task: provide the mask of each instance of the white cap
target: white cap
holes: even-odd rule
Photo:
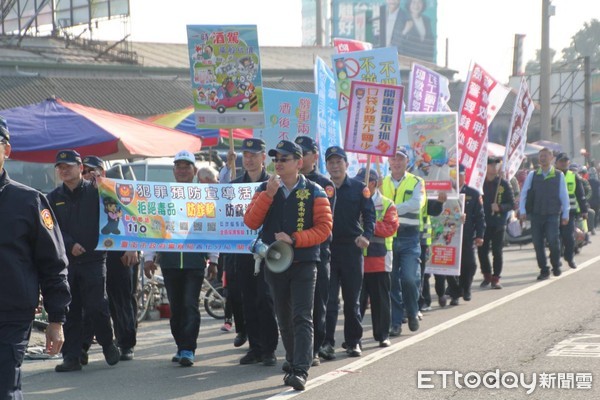
[[[186,161],[190,163],[195,165],[195,155],[190,152],[186,150],[182,150],[175,155],[174,160],[174,164],[178,161]]]

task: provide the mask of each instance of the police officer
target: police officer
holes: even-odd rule
[[[401,332],[401,327],[406,309],[409,330],[414,331],[419,330],[419,322],[418,318],[421,281],[420,274],[420,259],[421,251],[420,240],[422,225],[422,214],[426,203],[425,186],[423,179],[407,171],[409,156],[406,148],[398,148],[394,157],[390,157],[389,161],[391,174],[384,178],[381,189],[383,195],[393,200],[396,205],[400,222],[400,226],[394,239],[393,264],[391,289],[392,311],[392,327],[390,331],[390,336],[399,336]]]
[[[150,278],[159,264],[163,275],[171,312],[170,323],[171,332],[178,350],[171,360],[178,363],[185,368],[194,365],[195,354],[201,319],[199,308],[199,298],[205,275],[205,271],[208,263],[207,280],[215,279],[217,272],[217,256],[194,252],[158,252],[154,254],[147,251],[144,271]],[[175,154],[173,172],[177,183],[192,183],[196,175],[195,156],[187,150],[183,150]]]
[[[465,166],[459,165],[459,193],[464,194],[465,198],[464,210],[465,218],[463,226],[463,232],[461,252],[461,271],[459,277],[453,276],[447,277],[451,300],[450,305],[455,306],[459,304],[459,298],[462,296],[465,301],[471,301],[471,286],[477,265],[473,245],[480,247],[483,243],[483,239],[486,227],[483,206],[483,200],[480,193],[475,189],[465,185]]]
[[[272,271],[267,267],[264,272],[275,301],[275,307],[283,344],[286,352],[285,377],[283,382],[297,390],[304,390],[309,368],[313,360],[313,328],[312,313],[315,287],[317,276],[317,264],[320,254],[320,244],[331,235],[332,221],[330,205],[323,188],[299,174],[302,163],[302,150],[297,144],[283,139],[268,154],[274,157],[276,175],[272,176],[258,188],[244,216],[244,222],[252,229],[259,229],[262,225],[261,238],[266,245],[279,241],[289,244],[293,249],[293,262],[285,271]]]
[[[62,350],[64,362],[54,367],[57,372],[81,370],[80,358],[83,344],[83,313],[90,316],[98,343],[102,346],[105,359],[110,366],[118,363],[121,353],[113,341],[113,330],[111,325],[106,288],[106,252],[94,250],[98,243],[99,231],[99,196],[98,191],[91,182],[82,178],[83,165],[79,153],[73,150],[62,150],[57,153],[55,167],[63,184],[48,194],[47,198],[58,220],[69,260],[68,279],[72,294],[72,299],[65,325],[65,343]]]
[[[243,310],[250,349],[245,356],[240,359],[240,364],[245,365],[249,364],[262,363],[266,366],[272,366],[276,365],[275,351],[278,343],[278,330],[272,296],[264,277],[264,272],[262,268],[256,276],[254,269],[255,262],[252,254],[235,254],[234,259],[234,265],[236,277],[239,281],[241,288],[243,303]],[[241,147],[245,174],[235,179],[230,183],[266,182],[271,177],[265,172],[264,164],[266,157],[265,142],[261,139],[252,138],[244,140]]]
[[[360,295],[363,277],[363,249],[368,247],[374,231],[375,217],[374,205],[369,190],[364,183],[350,178],[347,174],[348,163],[345,151],[340,146],[332,146],[327,149],[325,154],[327,170],[336,188],[336,205],[333,218],[334,222],[331,247],[331,270],[326,320],[326,334],[324,343],[318,355],[327,360],[335,359],[334,339],[338,316],[339,302],[339,291],[342,290],[344,319],[344,342],[348,356],[353,357],[358,357],[362,355],[361,342],[363,331],[359,306]]]
[[[485,287],[491,284],[491,289],[501,289],[500,279],[503,266],[503,261],[502,250],[504,242],[504,235],[508,212],[512,210],[514,206],[514,198],[512,188],[509,182],[499,176],[499,167],[501,160],[493,157],[489,157],[487,163],[486,178],[483,184],[483,201],[486,227],[482,246],[478,248],[478,257],[482,274],[484,278],[480,286]],[[489,258],[490,244],[493,257],[493,272]]]
[[[106,263],[107,268],[106,287],[109,303],[109,308],[113,323],[116,339],[121,352],[120,360],[125,361],[132,360],[134,356],[134,349],[137,331],[136,323],[137,303],[135,296],[136,287],[139,270],[139,255],[135,252],[120,252],[108,251]],[[82,175],[84,179],[94,182],[97,176],[105,177],[104,161],[100,157],[92,155],[82,158],[83,168]],[[88,361],[87,353],[92,343],[93,335],[91,318],[87,314],[84,318],[84,340],[81,361],[82,365],[86,365]]]
[[[330,266],[331,253],[330,250],[331,236],[320,245],[320,260],[317,264],[317,280],[315,290],[314,308],[313,313],[314,335],[314,346],[313,344],[314,356],[312,366],[320,365],[320,359],[318,353],[325,339],[326,323],[326,313],[329,288]],[[294,142],[301,147],[303,154],[303,163],[300,172],[308,179],[318,184],[324,188],[330,203],[330,207],[333,213],[335,207],[335,188],[333,182],[323,175],[317,172],[316,165],[319,159],[318,145],[310,136],[298,136]]]
[[[569,220],[567,224],[560,226],[560,236],[564,251],[563,257],[571,268],[576,268],[577,266],[574,260],[575,240],[575,223],[580,215],[586,220],[588,209],[584,186],[582,179],[579,175],[569,169],[570,159],[566,153],[561,153],[557,155],[555,165],[557,169],[563,172],[569,199]]]
[[[45,197],[37,191],[10,179],[4,167],[4,161],[11,153],[10,137],[6,121],[0,116],[0,227],[0,264],[2,268],[2,277],[0,281],[0,399],[22,399],[21,384],[21,367],[29,339],[35,311],[39,303],[39,291],[41,287],[45,310],[48,314],[49,325],[46,329],[46,352],[51,355],[59,353],[64,340],[62,327],[70,300],[69,287],[67,281],[67,258],[60,229]]]

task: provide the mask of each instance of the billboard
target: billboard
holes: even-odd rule
[[[437,0],[332,0],[331,7],[331,15],[332,37],[360,40],[372,43],[374,47],[385,47],[396,46],[400,55],[435,63],[437,56],[436,44],[437,40]],[[303,20],[308,19],[303,14]]]

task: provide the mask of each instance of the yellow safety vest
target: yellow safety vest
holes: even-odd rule
[[[412,198],[415,187],[421,182],[421,186],[422,194],[420,207],[418,212],[405,213],[405,214],[399,216],[400,226],[413,226],[421,228],[423,223],[421,214],[426,203],[426,198],[425,194],[424,181],[420,178],[410,173],[406,172],[404,177],[397,189],[396,189],[390,175],[383,179],[381,190],[383,196],[393,200],[396,205],[406,202]]]
[[[566,182],[569,199],[570,206],[570,210],[578,212],[581,211],[575,194],[576,190],[576,174],[572,171],[568,170],[565,174],[565,182]]]

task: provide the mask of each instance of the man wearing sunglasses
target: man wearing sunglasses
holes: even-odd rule
[[[279,273],[266,268],[264,274],[275,301],[275,309],[286,354],[284,383],[296,390],[304,390],[309,370],[313,360],[313,327],[312,314],[317,271],[317,263],[320,259],[320,245],[330,236],[332,227],[332,218],[330,205],[325,190],[299,173],[303,164],[301,147],[294,143],[283,139],[269,153],[275,165],[276,175],[271,176],[267,182],[263,182],[255,194],[244,216],[244,223],[252,229],[262,228],[261,238],[266,245],[281,241],[291,245],[293,249],[293,261],[290,267]]]

